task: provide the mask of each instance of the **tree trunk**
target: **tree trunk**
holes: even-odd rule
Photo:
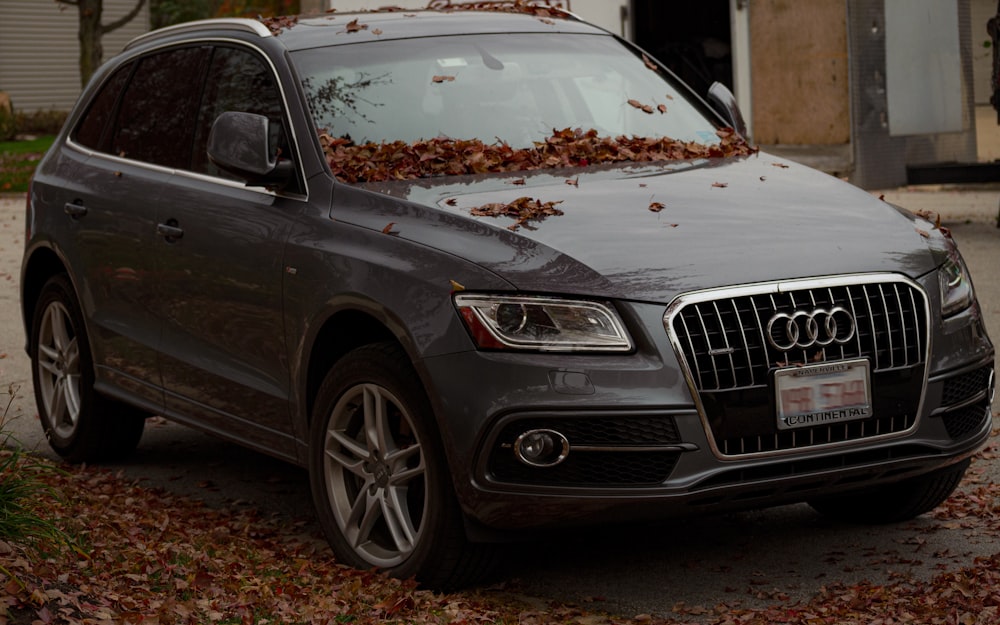
[[[93,74],[101,63],[103,56],[101,19],[103,0],[78,0],[79,22],[78,34],[80,49],[79,64],[80,70],[81,86],[85,87]]]
[[[102,24],[103,0],[55,0],[57,4],[76,6],[79,14],[78,36],[80,48],[79,64],[81,84],[84,88],[103,60],[103,52],[102,39],[103,35],[124,26],[139,14],[146,0],[137,0],[132,9],[125,15],[110,24]]]

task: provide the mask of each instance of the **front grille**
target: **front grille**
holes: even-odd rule
[[[772,284],[683,298],[679,307],[669,313],[669,330],[682,356],[719,450],[724,456],[786,451],[903,432],[914,425],[922,391],[927,347],[926,299],[920,289],[908,282],[890,276],[879,281],[863,280],[852,282],[843,279],[819,281],[788,290]],[[870,362],[873,417],[860,421],[779,431],[776,425],[773,372],[779,368],[860,359]],[[789,341],[783,336],[769,339],[769,322],[775,315],[837,310],[846,310],[854,320],[854,332],[848,337],[846,332],[833,342],[825,334],[819,339],[829,345],[795,346],[785,352],[774,345]],[[771,333],[784,329],[784,321],[772,325]],[[803,334],[800,345],[809,342]]]
[[[491,446],[488,468],[491,478],[500,482],[547,486],[610,487],[648,486],[662,483],[668,478],[681,453],[676,446],[682,443],[674,418],[669,415],[604,414],[583,416],[551,415],[526,416],[505,424]],[[570,443],[570,452],[565,461],[554,467],[532,467],[519,462],[514,453],[513,444],[522,433],[536,429],[550,429],[562,433]]]

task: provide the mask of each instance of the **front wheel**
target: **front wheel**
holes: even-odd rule
[[[66,275],[55,275],[43,286],[35,309],[31,327],[30,354],[36,403],[45,434],[52,449],[68,462],[89,462],[122,458],[136,448],[144,429],[145,415],[133,409],[103,397],[94,390],[94,373],[89,343],[80,309],[72,286]]]
[[[814,509],[825,516],[843,521],[874,524],[892,523],[909,520],[932,510],[949,498],[959,484],[970,464],[970,459],[962,462],[915,477],[870,489],[815,499],[809,502]]]
[[[398,578],[414,578],[431,588],[448,588],[475,583],[490,570],[489,547],[468,544],[430,406],[403,351],[391,343],[361,347],[345,356],[326,377],[317,396],[311,429],[309,470],[312,492],[320,523],[339,561],[361,569],[379,568]]]

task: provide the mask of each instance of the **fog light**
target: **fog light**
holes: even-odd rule
[[[551,467],[559,464],[566,458],[569,452],[569,443],[567,438],[559,432],[545,429],[538,429],[525,432],[516,439],[514,446],[515,455],[522,463],[536,467]]]

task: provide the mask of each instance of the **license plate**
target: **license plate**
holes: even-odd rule
[[[777,426],[779,430],[787,430],[818,425],[827,425],[872,417],[869,366],[867,359],[780,369],[775,372],[775,386],[777,413]]]

